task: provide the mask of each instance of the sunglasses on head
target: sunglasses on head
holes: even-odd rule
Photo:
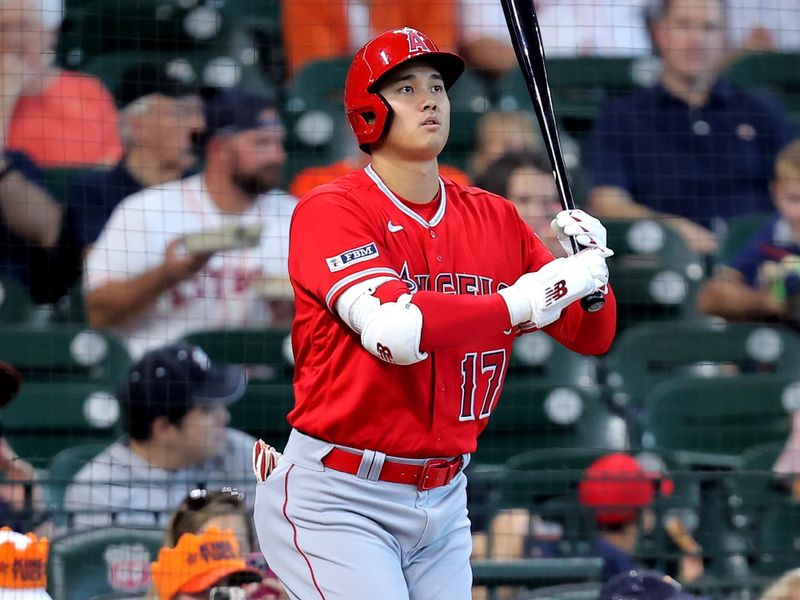
[[[229,487],[223,487],[220,491],[209,490],[201,488],[191,490],[184,501],[187,508],[191,510],[199,510],[205,507],[211,501],[215,498],[220,496],[229,497],[239,502],[244,502],[245,494],[235,488]]]

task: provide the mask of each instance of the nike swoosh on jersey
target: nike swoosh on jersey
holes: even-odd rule
[[[394,233],[397,232],[401,231],[405,228],[401,225],[394,225],[390,219],[387,224],[387,227],[389,231]]]

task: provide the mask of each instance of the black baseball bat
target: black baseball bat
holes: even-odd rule
[[[526,82],[529,94],[534,107],[552,167],[562,206],[566,211],[576,208],[568,177],[555,116],[547,73],[542,36],[533,0],[501,0],[502,6],[516,56]],[[605,300],[602,293],[596,292],[581,299],[581,305],[586,311],[594,312],[603,307]],[[571,237],[573,252],[578,252],[578,247],[576,241]]]

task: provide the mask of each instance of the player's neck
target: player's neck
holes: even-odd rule
[[[439,191],[439,176],[438,163],[436,159],[424,162],[401,161],[394,157],[390,160],[381,156],[373,156],[372,167],[381,179],[392,192],[409,202],[419,204],[425,204],[432,201]]]
[[[127,153],[124,160],[125,167],[130,174],[145,187],[150,187],[179,179],[183,173],[178,169],[169,167],[165,168],[163,164],[159,164],[159,160],[144,148],[132,148]]]

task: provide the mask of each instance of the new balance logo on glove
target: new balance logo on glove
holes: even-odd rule
[[[545,307],[552,305],[556,301],[564,297],[568,292],[565,280],[561,280],[546,288],[544,293]]]

